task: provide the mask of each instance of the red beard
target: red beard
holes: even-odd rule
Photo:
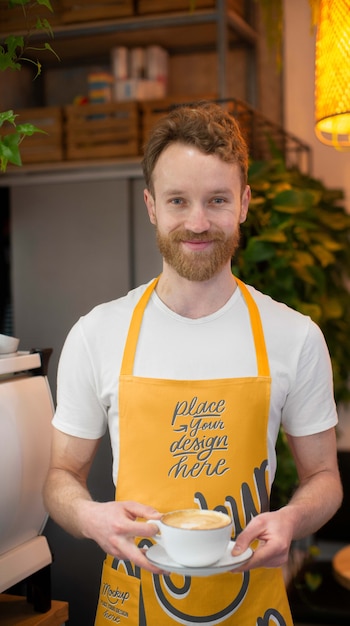
[[[162,235],[157,228],[156,232],[158,247],[165,261],[182,277],[192,281],[206,281],[213,277],[233,256],[239,245],[240,234],[238,228],[228,239],[222,230],[208,231],[204,233],[196,233],[183,229],[178,229],[169,235]],[[212,244],[210,250],[184,251],[183,247],[180,243],[184,241],[210,241]]]

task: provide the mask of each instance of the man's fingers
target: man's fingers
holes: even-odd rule
[[[163,572],[149,561],[145,555],[145,551],[138,548],[132,539],[125,538],[118,541],[118,544],[112,554],[118,559],[123,560],[127,560],[142,568],[146,569],[154,573],[162,574]]]

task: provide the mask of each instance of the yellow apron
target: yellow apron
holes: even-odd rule
[[[212,380],[175,380],[146,378],[133,376],[133,366],[143,314],[158,278],[146,290],[134,310],[125,347],[119,383],[119,408],[120,452],[116,499],[137,501],[153,506],[162,512],[174,509],[199,507],[226,511],[232,516],[235,538],[254,515],[269,510],[269,497],[267,435],[271,380],[263,331],[257,306],[245,285],[237,280],[249,311],[256,352],[258,375],[254,377]],[[169,576],[155,575],[128,562],[115,559],[108,555],[104,565],[95,626],[119,623],[125,626],[217,625],[238,626],[293,626],[281,570],[277,568],[252,570],[244,573],[226,573],[205,577],[189,577],[174,573]],[[141,547],[152,546],[152,539],[138,538],[136,543]]]

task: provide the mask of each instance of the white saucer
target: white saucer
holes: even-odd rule
[[[10,353],[0,353],[0,358],[7,358],[15,356],[19,355],[18,354],[18,352],[14,352]]]
[[[231,541],[228,546],[224,556],[216,563],[210,566],[202,567],[194,567],[182,566],[171,559],[167,554],[162,546],[156,544],[146,550],[146,556],[150,562],[166,572],[170,572],[179,573],[188,576],[192,576],[203,577],[230,571],[233,570],[250,559],[253,553],[252,549],[250,547],[243,553],[238,556],[232,556],[231,552],[234,546],[235,542]]]

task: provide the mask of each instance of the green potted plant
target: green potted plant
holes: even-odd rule
[[[17,27],[23,29],[24,35],[7,35],[3,45],[0,45],[0,71],[20,71],[23,63],[28,63],[34,66],[36,71],[35,79],[41,72],[41,63],[32,56],[35,50],[47,50],[55,55],[55,53],[48,41],[36,48],[31,43],[31,38],[34,32],[43,32],[52,38],[53,34],[50,23],[41,13],[37,14],[38,8],[44,7],[49,11],[53,11],[50,0],[8,0],[8,11],[22,9],[23,22]],[[0,113],[0,172],[6,171],[8,162],[21,167],[22,163],[20,151],[20,145],[24,138],[38,132],[44,132],[32,124],[24,123],[17,124],[17,116],[13,110],[8,110]]]
[[[242,244],[240,253],[233,263],[233,271],[236,275],[272,297],[311,317],[321,328],[327,341],[333,365],[336,402],[347,402],[350,398],[350,390],[348,386],[350,357],[350,336],[348,325],[350,314],[350,218],[341,204],[344,192],[325,188],[322,182],[295,169],[288,171],[281,157],[266,161],[255,161],[250,165],[249,179],[252,190],[252,199],[247,221],[242,228]]]
[[[255,161],[250,164],[249,179],[252,190],[252,199],[247,221],[242,227],[241,248],[232,266],[233,273],[263,292],[301,312],[309,315],[322,329],[328,345],[333,367],[335,396],[337,403],[349,401],[350,337],[349,329],[350,309],[350,217],[341,204],[344,192],[325,188],[322,182],[293,169],[287,169],[282,158],[278,156],[268,161]],[[272,495],[272,506],[276,507],[285,505],[296,485],[297,475],[284,434],[281,430],[277,443],[278,468]]]

